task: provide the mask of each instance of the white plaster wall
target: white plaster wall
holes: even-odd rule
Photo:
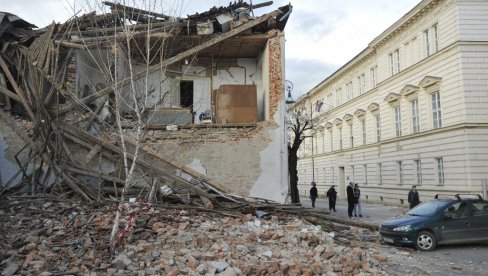
[[[195,123],[199,122],[198,116],[207,110],[211,110],[211,95],[210,82],[211,82],[210,78],[198,78],[193,80],[194,82],[194,89],[193,106],[193,110],[196,114]]]
[[[482,43],[470,44],[466,44],[460,47],[460,56],[462,67],[462,78],[464,97],[463,101],[466,103],[465,110],[465,121],[471,123],[488,123],[488,44],[488,40]]]
[[[163,106],[171,106],[171,95],[173,95],[175,90],[174,83],[163,74],[162,71],[155,71],[140,79],[134,81],[134,84],[129,84],[123,87],[122,89],[127,105],[123,105],[122,111],[130,111],[129,106],[133,105],[133,93],[135,93],[136,97],[141,105],[145,102],[146,108],[152,109],[159,104]],[[133,69],[136,73],[146,69],[146,67],[142,65],[133,65]],[[146,96],[146,91],[147,93],[147,99]]]
[[[255,59],[247,58],[241,58],[237,60],[238,67],[222,68],[216,67],[216,75],[213,76],[212,81],[212,90],[218,89],[221,85],[228,84],[255,84],[257,88],[257,95],[258,117],[259,122],[265,119],[263,115],[266,105],[264,101],[264,91],[262,87],[263,82],[261,73],[262,69],[260,62]]]
[[[465,41],[488,41],[488,26],[487,22],[488,14],[488,6],[484,0],[458,0],[456,4],[457,4],[459,20],[459,39]]]
[[[88,95],[83,95],[85,87],[88,86],[91,94],[98,90],[97,85],[105,85],[111,82],[110,77],[110,69],[109,65],[112,60],[109,51],[105,50],[97,49],[96,50],[86,51],[77,51],[77,81],[77,90],[79,98]]]
[[[269,128],[268,127],[267,132],[271,141],[265,149],[260,152],[261,166],[262,172],[258,179],[251,189],[250,194],[251,197],[258,197],[270,199],[279,202],[285,202],[288,191],[288,155],[286,129],[284,124],[285,112],[285,94],[282,90],[281,96],[282,100],[279,101],[276,112],[273,118],[273,122],[278,126]],[[285,54],[285,49],[284,36],[280,36],[279,40],[281,47],[281,63],[283,75],[282,80],[285,80],[284,69],[285,62],[284,58]],[[269,42],[260,60],[262,61],[262,68],[269,68]],[[269,91],[269,70],[262,70],[263,78],[263,88]]]

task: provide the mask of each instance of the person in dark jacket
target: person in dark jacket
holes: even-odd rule
[[[350,182],[348,187],[346,189],[347,193],[348,209],[348,214],[349,218],[352,218],[353,211],[355,203],[354,193],[353,188],[353,184],[354,183]]]
[[[412,188],[408,194],[408,201],[410,205],[410,209],[414,208],[416,206],[420,203],[419,196],[419,194],[417,190],[415,185],[413,185]]]
[[[335,207],[336,203],[337,196],[337,192],[334,187],[336,186],[332,185],[329,189],[326,194],[326,198],[330,199],[329,200],[329,210],[331,213],[333,209],[334,212],[337,212]]]
[[[318,192],[316,187],[316,183],[314,182],[311,183],[312,187],[310,190],[310,197],[312,204],[312,208],[315,208],[315,203],[316,199],[318,196]]]

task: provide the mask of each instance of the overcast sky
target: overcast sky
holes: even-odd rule
[[[293,11],[285,28],[286,42],[286,78],[294,84],[293,95],[295,99],[308,91],[339,68],[350,60],[361,51],[377,36],[422,0],[297,0],[293,1],[275,0],[272,6],[255,10],[256,16],[269,12],[289,3],[293,4]],[[0,10],[16,14],[25,20],[40,27],[44,27],[53,21],[58,22],[64,22],[77,11],[80,15],[95,8],[94,0],[0,0]],[[179,0],[160,0],[158,5],[151,9],[186,17],[186,15],[209,10],[212,6],[227,6],[231,0]],[[136,7],[140,6],[139,0],[125,0],[128,4]],[[254,4],[265,2],[254,0]]]

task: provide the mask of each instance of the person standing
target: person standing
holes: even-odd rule
[[[335,213],[336,212],[337,212],[335,207],[336,203],[337,196],[337,192],[334,187],[336,186],[332,185],[329,189],[326,194],[326,198],[330,199],[329,200],[329,212],[332,212],[333,209]]]
[[[346,189],[347,193],[348,209],[348,214],[349,218],[352,218],[353,211],[355,202],[354,195],[353,187],[353,183],[351,181]]]
[[[318,192],[316,187],[316,183],[314,182],[311,183],[312,187],[310,190],[310,197],[312,204],[312,208],[315,208],[315,203],[316,199],[318,196]]]
[[[354,209],[354,216],[357,217],[357,216],[362,217],[362,210],[360,200],[360,190],[358,184],[359,183],[355,183],[353,191],[354,193],[354,198],[355,202]]]
[[[410,205],[410,209],[414,208],[416,206],[420,203],[419,197],[419,193],[418,192],[416,189],[416,185],[413,185],[412,188],[408,194],[408,201]]]

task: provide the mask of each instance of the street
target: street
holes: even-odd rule
[[[369,248],[377,250],[383,255],[388,257],[388,262],[386,262],[383,268],[392,275],[485,275],[488,270],[488,243],[481,244],[459,245],[441,245],[431,252],[422,252],[409,247],[395,246],[379,243],[369,244]],[[352,218],[360,220],[379,224],[383,221],[393,217],[401,215],[408,211],[408,206],[388,205],[378,203],[366,202],[362,202],[362,218]],[[347,218],[347,204],[344,200],[336,202],[337,217]],[[316,202],[316,209],[320,211],[328,212],[328,201],[324,199],[318,199]],[[302,207],[311,208],[311,201],[307,198],[301,198]]]

